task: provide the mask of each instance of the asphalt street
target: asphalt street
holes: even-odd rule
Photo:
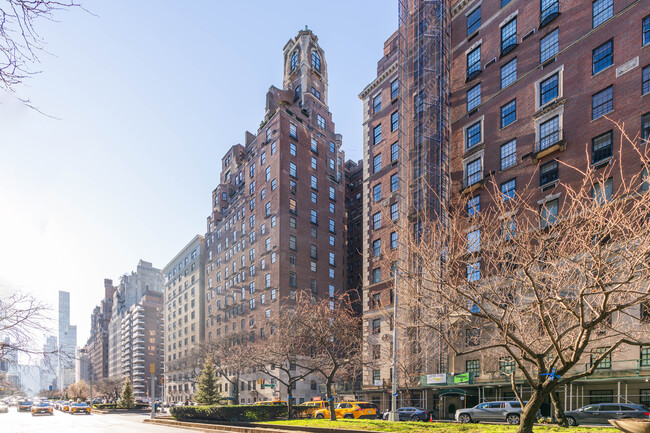
[[[55,410],[53,416],[45,415],[33,416],[28,412],[17,412],[15,407],[10,407],[8,413],[0,413],[0,432],[5,433],[81,433],[85,432],[100,433],[180,433],[182,429],[146,424],[142,422],[147,416],[139,414],[110,414],[72,415]]]

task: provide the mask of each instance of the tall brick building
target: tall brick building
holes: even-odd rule
[[[472,212],[491,206],[485,185],[493,182],[503,194],[530,193],[543,211],[556,215],[563,196],[554,188],[559,178],[570,185],[580,180],[576,172],[561,167],[563,161],[582,169],[606,167],[613,159],[622,158],[632,165],[634,160],[624,146],[622,155],[617,155],[621,134],[606,117],[624,124],[628,133],[648,139],[650,130],[650,11],[647,2],[631,0],[578,0],[573,2],[508,0],[448,0],[451,27],[447,41],[450,66],[448,98],[440,108],[448,112],[448,123],[439,122],[441,132],[447,127],[448,159],[431,160],[423,170],[449,174],[448,198],[462,200]],[[385,43],[385,56],[379,61],[377,78],[359,95],[364,102],[364,216],[368,222],[364,230],[364,246],[367,256],[364,266],[364,327],[371,349],[368,356],[381,358],[391,352],[388,326],[392,309],[391,282],[386,270],[400,257],[390,253],[392,227],[385,229],[386,209],[399,199],[415,201],[411,185],[405,190],[404,179],[413,179],[414,145],[429,138],[412,127],[420,111],[414,79],[420,75],[420,67],[413,67],[413,55],[423,50],[417,43],[418,23],[427,28],[427,7],[436,2],[402,0],[399,30]],[[442,347],[433,350],[440,361],[422,364],[419,384],[410,388],[412,400],[400,403],[438,409],[441,417],[453,416],[453,408],[476,404],[480,395],[487,400],[511,397],[500,360],[470,355],[456,359]],[[568,410],[589,403],[626,400],[649,404],[650,388],[645,385],[648,369],[629,369],[629,364],[650,367],[650,350],[633,350],[614,355],[607,370],[560,391],[560,398]],[[385,407],[389,399],[386,379],[390,378],[389,362],[382,362],[385,367],[364,372],[364,393]],[[400,155],[409,155],[409,167],[401,162],[386,167],[388,148],[395,140]],[[619,172],[606,181],[604,194],[610,194],[621,181]],[[454,383],[453,374],[471,372],[471,383]],[[396,103],[399,107],[397,135],[389,127]],[[386,192],[392,176],[402,184]],[[411,222],[411,204],[395,208],[408,213]],[[397,83],[397,97],[391,96],[390,83]],[[445,65],[431,66],[444,76]],[[405,106],[413,97],[415,102],[411,111]],[[422,111],[429,110],[433,104],[422,103]],[[430,58],[417,57],[423,66]]]
[[[220,180],[212,195],[212,211],[207,220],[206,244],[207,248],[205,334],[208,341],[231,341],[244,335],[251,340],[263,337],[261,323],[278,317],[280,304],[291,302],[298,290],[311,291],[315,297],[326,298],[342,292],[346,285],[346,240],[344,154],[340,148],[342,138],[336,132],[328,106],[328,71],[324,53],[315,35],[309,30],[303,30],[283,48],[284,76],[282,89],[271,86],[267,94],[265,115],[256,134],[246,132],[244,143],[232,146],[222,159]],[[286,397],[284,390],[256,389],[254,376],[238,385],[240,401],[250,403],[255,401]],[[297,402],[318,394],[317,387],[305,381],[292,394]]]
[[[98,306],[94,307],[91,317],[91,323],[90,336],[85,346],[85,350],[89,359],[89,377],[93,381],[108,377],[108,362],[109,358],[108,349],[108,341],[109,337],[108,328],[112,315],[113,295],[117,289],[113,284],[112,279],[104,279],[104,297]]]

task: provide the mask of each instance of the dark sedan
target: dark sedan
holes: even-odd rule
[[[401,407],[403,408],[398,408],[397,412],[399,417],[399,421],[429,421],[430,417],[430,412],[414,407]],[[384,421],[388,419],[388,415],[390,411],[384,413],[383,417]]]
[[[585,406],[574,411],[569,411],[565,412],[569,425],[574,426],[581,424],[608,424],[607,419],[636,418],[650,418],[650,410],[647,406],[635,404],[602,403]]]

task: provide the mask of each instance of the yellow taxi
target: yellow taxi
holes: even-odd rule
[[[336,404],[334,409],[336,418],[353,419],[377,419],[378,408],[375,404],[367,402],[341,402]],[[316,411],[315,410],[314,417],[319,419],[330,418],[330,412],[328,408],[324,408]]]
[[[68,412],[70,407],[71,403],[70,401],[63,401],[61,405],[61,410],[64,412]]]
[[[305,402],[299,405],[300,408],[303,408],[300,413],[302,417],[313,418],[315,412],[321,409],[325,409],[329,406],[327,401],[308,401],[310,402]]]
[[[71,403],[69,407],[69,413],[72,414],[77,414],[81,413],[90,415],[91,413],[91,408],[85,403]]]
[[[34,416],[38,414],[44,414],[53,415],[53,409],[49,402],[47,401],[39,401],[41,402],[34,403],[31,408],[31,412],[32,416]]]
[[[287,406],[287,403],[284,401],[259,401],[255,403],[252,405],[263,406]]]

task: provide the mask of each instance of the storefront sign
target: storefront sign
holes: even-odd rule
[[[446,374],[428,374],[430,375],[426,375],[426,382],[428,385],[437,384],[446,384],[447,381]]]
[[[468,372],[464,373],[458,373],[454,375],[454,384],[465,383],[472,383],[472,373]]]

